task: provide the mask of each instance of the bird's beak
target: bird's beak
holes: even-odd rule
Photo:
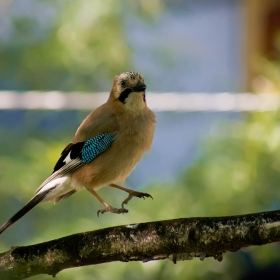
[[[145,83],[139,81],[137,85],[136,86],[131,88],[133,92],[141,92],[146,90],[146,86]]]

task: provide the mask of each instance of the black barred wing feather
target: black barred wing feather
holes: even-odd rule
[[[79,142],[75,144],[71,143],[65,148],[61,154],[61,156],[54,167],[53,174],[57,171],[59,170],[72,161],[73,161],[78,158],[79,159],[80,159],[79,157],[85,143],[86,142]]]
[[[92,161],[103,152],[109,148],[115,139],[116,133],[103,133],[91,138],[84,142],[79,142],[74,144],[70,143],[63,151],[61,155],[54,168],[54,170],[50,177],[47,178],[37,190],[36,193],[37,193],[48,183],[53,180],[57,178],[62,177],[78,168],[84,164],[88,163]]]

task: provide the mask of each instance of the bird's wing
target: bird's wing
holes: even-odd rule
[[[50,177],[46,179],[36,192],[33,198],[20,210],[5,223],[0,227],[0,234],[28,212],[30,210],[56,190],[58,186],[55,182],[46,186],[51,181],[64,176],[70,172],[76,169],[82,165],[90,162],[103,152],[110,147],[114,140],[116,135],[115,131],[114,133],[102,133],[83,142],[79,142],[74,144],[70,143],[63,151],[59,159],[54,168],[54,170]],[[56,202],[69,196],[76,192],[74,190],[70,190],[70,191],[59,196],[53,200]]]
[[[57,178],[62,177],[71,172],[75,170],[84,164],[88,163],[95,159],[99,155],[110,147],[114,140],[115,140],[116,132],[111,133],[102,133],[83,142],[79,142],[74,144],[72,143],[68,144],[62,152],[61,156],[57,162],[54,168],[53,172],[41,185],[37,190],[35,194],[39,193],[42,188],[51,181]]]

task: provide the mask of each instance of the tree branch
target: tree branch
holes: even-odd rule
[[[114,227],[90,232],[81,233],[34,245],[14,248],[0,255],[0,279],[22,279],[40,274],[48,274],[54,276],[60,271],[67,268],[117,261],[127,262],[132,261],[143,261],[160,260],[168,258],[175,263],[179,260],[190,260],[195,257],[199,257],[202,261],[205,257],[212,257],[221,262],[225,251],[236,251],[242,248],[254,245],[261,245],[275,242],[280,240],[280,211],[267,212],[237,216],[204,218],[186,218]]]

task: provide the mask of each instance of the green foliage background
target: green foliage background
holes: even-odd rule
[[[0,251],[8,250],[11,246],[33,244],[75,233],[124,224],[196,216],[216,216],[242,214],[279,208],[280,154],[280,131],[279,112],[244,114],[242,120],[222,123],[219,130],[210,138],[201,143],[200,153],[192,165],[171,182],[159,182],[145,187],[145,191],[154,195],[154,200],[145,200],[133,199],[128,206],[130,213],[125,215],[104,214],[98,219],[96,213],[101,206],[97,200],[82,191],[55,206],[44,204],[38,206],[0,237]],[[149,1],[119,1],[118,6],[114,0],[94,1],[78,0],[80,1],[34,1],[41,12],[49,12],[49,24],[44,25],[36,13],[24,17],[14,14],[11,18],[11,29],[9,37],[0,41],[0,75],[1,89],[34,90],[107,90],[113,76],[133,67],[131,59],[132,51],[127,43],[123,13],[131,13],[152,24],[152,20],[164,7],[160,1],[154,1],[152,5]],[[1,118],[0,135],[0,179],[1,203],[0,220],[4,221],[30,199],[36,188],[50,173],[61,151],[70,140],[78,125],[88,112],[71,112],[71,123],[67,122],[63,129],[37,130],[43,120],[62,121],[63,112],[29,111],[19,111],[17,116],[21,120],[20,125],[9,125],[7,120]],[[247,249],[239,253],[227,253],[221,263],[211,259],[180,262],[175,265],[169,261],[164,261],[145,263],[112,263],[95,266],[72,269],[59,273],[57,279],[221,279],[241,279],[249,264],[254,267],[262,268],[279,259],[279,245],[273,244],[264,247]],[[113,205],[119,206],[126,195],[107,187],[100,191],[101,196]],[[31,279],[50,279],[50,276],[38,276]],[[10,115],[0,113],[0,117]]]

